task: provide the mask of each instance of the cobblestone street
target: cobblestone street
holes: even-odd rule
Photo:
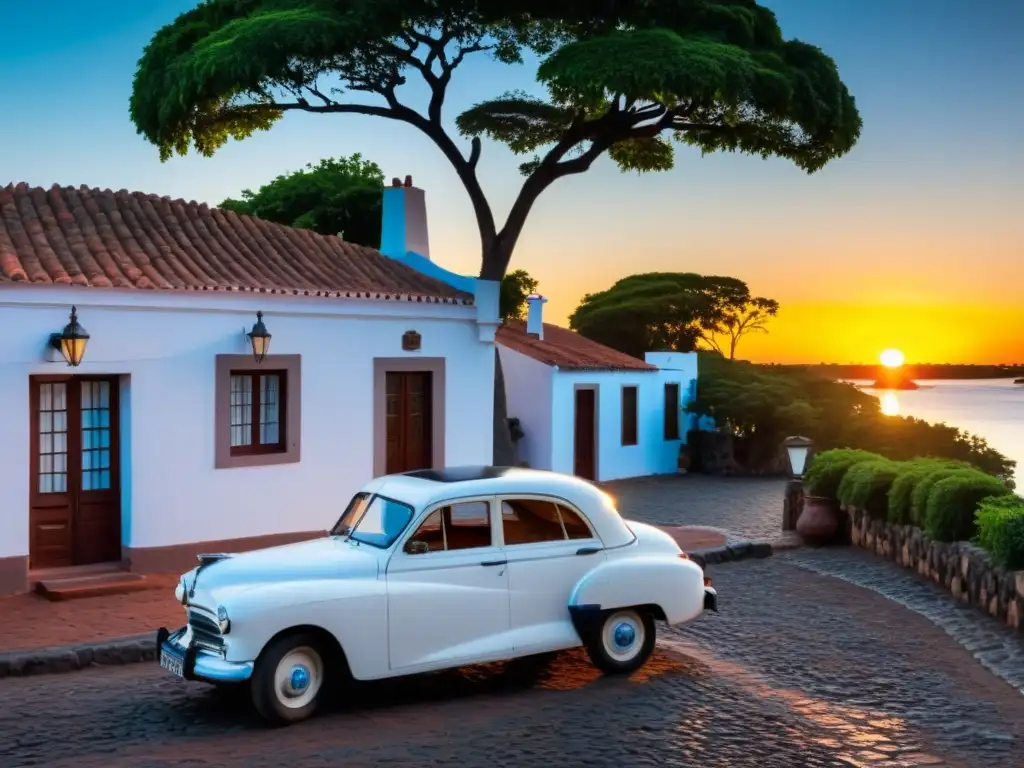
[[[624,517],[660,525],[694,525],[718,528],[730,532],[734,537],[752,540],[773,540],[781,535],[782,509],[786,481],[778,478],[728,478],[691,474],[687,475],[664,475],[604,483],[602,487],[615,498],[620,512]]]
[[[578,651],[562,654],[536,677],[496,666],[358,686],[313,720],[284,730],[264,730],[242,701],[166,677],[153,663],[0,681],[0,766],[191,768],[219,766],[414,766],[719,766],[723,768],[874,765],[891,766],[940,765],[986,768],[1018,767],[1024,743],[1024,696],[988,672],[943,629],[897,603],[845,581],[813,573],[777,557],[709,567],[721,597],[721,614],[705,616],[679,629],[660,632],[659,651],[642,673],[628,680],[601,677]]]

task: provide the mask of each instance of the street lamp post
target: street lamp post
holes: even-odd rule
[[[809,438],[798,436],[790,436],[784,441],[791,475],[786,487],[783,509],[783,517],[782,530],[787,531],[792,531],[796,529],[796,524],[801,511],[804,492],[802,479],[813,443]]]

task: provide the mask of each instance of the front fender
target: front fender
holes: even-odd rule
[[[655,605],[661,608],[669,624],[679,624],[695,618],[704,611],[704,571],[695,562],[676,556],[660,555],[643,555],[606,561],[587,573],[578,583],[570,596],[569,607],[574,613],[586,608],[605,610],[643,605]]]
[[[230,632],[225,636],[228,661],[254,661],[268,642],[283,630],[300,626],[316,626],[332,634],[344,650],[353,674],[358,678],[387,662],[387,605],[385,583],[376,579],[315,580],[255,585],[225,597],[224,604],[231,622]]]

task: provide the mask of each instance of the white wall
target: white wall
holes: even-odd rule
[[[518,442],[518,458],[529,463],[532,468],[550,469],[552,462],[552,392],[553,368],[499,344],[498,349],[504,375],[508,417],[517,417],[526,436]]]
[[[554,373],[552,409],[554,416],[551,469],[572,474],[574,466],[574,413],[576,385],[597,385],[598,429],[597,472],[599,481],[677,472],[679,445],[685,440],[686,418],[680,413],[680,440],[664,440],[664,384],[675,382],[680,384],[680,406],[684,405],[697,371],[697,355],[690,353],[658,353],[654,360],[648,355],[648,363],[667,366],[654,372],[634,371],[579,372],[559,371]],[[633,446],[621,445],[622,411],[622,386],[638,386],[638,442]]]
[[[475,308],[410,302],[281,297],[271,295],[150,292],[22,286],[0,288],[0,486],[0,557],[28,554],[29,462],[28,426],[29,374],[72,373],[55,353],[47,353],[47,338],[66,324],[71,303],[77,304],[80,322],[92,335],[84,361],[75,374],[122,374],[123,435],[130,444],[130,461],[123,461],[124,544],[136,548],[298,531],[321,530],[333,524],[353,492],[373,474],[373,358],[378,357],[446,357],[446,464],[490,464],[492,453],[493,344],[479,340]],[[244,333],[252,327],[257,309],[265,311],[264,321],[273,336],[271,353],[302,355],[301,462],[254,468],[214,469],[214,370],[216,354],[251,354]],[[421,352],[403,353],[400,336],[411,328],[423,335]]]

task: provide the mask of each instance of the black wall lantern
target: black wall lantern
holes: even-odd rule
[[[49,342],[51,346],[60,352],[69,367],[76,367],[81,363],[90,337],[88,333],[78,322],[76,307],[72,306],[70,316],[70,322],[66,325],[61,333],[51,334]]]
[[[271,335],[263,322],[263,315],[262,311],[257,311],[257,320],[252,329],[247,335],[253,351],[254,358],[256,363],[262,362],[269,351],[271,339]]]

